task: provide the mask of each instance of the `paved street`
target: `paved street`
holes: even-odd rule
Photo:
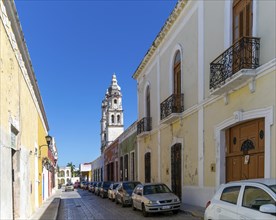
[[[58,216],[58,220],[71,219],[132,219],[145,219],[143,216],[141,211],[133,211],[131,207],[122,207],[107,199],[107,198],[103,199],[87,191],[80,190],[76,190],[73,192],[62,192],[61,197],[61,201]],[[148,217],[146,219],[185,219],[198,219],[182,212],[179,212],[176,216],[171,213],[164,213],[151,215]]]

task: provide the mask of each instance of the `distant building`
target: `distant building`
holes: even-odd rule
[[[80,164],[80,169],[79,167],[80,173],[80,179],[86,181],[91,181],[92,177],[91,161],[90,163],[86,163]]]
[[[72,174],[71,171],[71,167],[59,167],[58,180],[58,184],[65,185],[63,184],[71,183]]]

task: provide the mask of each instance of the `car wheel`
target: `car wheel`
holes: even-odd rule
[[[121,204],[123,208],[124,206],[125,208],[125,205],[123,199]]]
[[[119,203],[117,197],[115,197],[115,203],[118,204]]]
[[[178,214],[179,210],[173,210],[173,212],[172,210],[173,214]]]
[[[149,213],[148,215],[148,212],[146,212],[144,204],[142,204],[142,209],[143,215],[144,217],[148,217]]]
[[[133,211],[136,211],[136,209],[133,203],[132,202],[132,207]]]

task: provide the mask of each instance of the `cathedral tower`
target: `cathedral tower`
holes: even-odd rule
[[[104,149],[111,143],[121,134],[123,133],[124,129],[123,113],[122,102],[122,96],[121,89],[117,82],[116,76],[117,75],[113,74],[111,84],[107,90],[105,96],[105,97],[102,102],[102,107],[101,130],[101,153],[103,153]]]

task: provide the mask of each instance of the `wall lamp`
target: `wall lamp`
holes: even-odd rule
[[[40,145],[39,148],[39,158],[41,155],[41,148],[44,146],[45,146],[49,147],[52,141],[52,137],[49,135],[45,136],[45,137],[47,144],[47,145]]]

